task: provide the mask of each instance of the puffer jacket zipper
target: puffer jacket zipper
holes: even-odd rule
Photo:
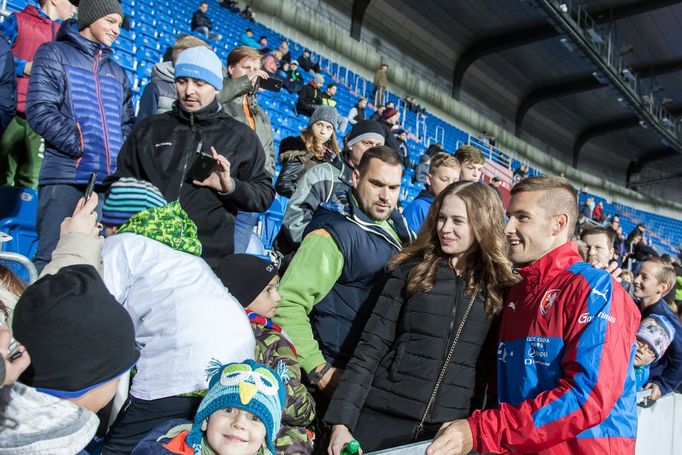
[[[178,195],[176,200],[180,203],[181,192],[184,182],[186,178],[186,174],[190,159],[192,155],[192,147],[195,141],[197,134],[197,129],[195,125],[195,120],[194,113],[189,113],[190,131],[191,132],[190,137],[186,144],[185,149],[183,152],[184,159],[183,170],[181,174],[181,179],[179,184]],[[196,150],[197,154],[201,151],[202,144],[201,140],[198,145]]]
[[[460,324],[458,328],[443,364],[438,377],[431,394],[425,410],[413,435],[413,439],[416,440],[423,429],[424,423],[431,410],[441,384],[444,378],[456,346],[469,314],[475,300],[478,294],[478,290],[476,290],[469,302]]]
[[[106,159],[106,167],[107,175],[111,175],[110,154],[110,150],[105,112],[102,100],[102,96],[100,83],[98,74],[100,61],[102,56],[102,49],[99,49],[95,57],[93,70],[95,83],[96,95],[100,112],[102,124],[102,128],[104,139]]]

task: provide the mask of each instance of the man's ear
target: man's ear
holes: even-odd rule
[[[557,235],[561,233],[567,227],[569,218],[567,214],[563,213],[559,213],[561,214],[555,215],[552,228],[552,234]]]
[[[356,188],[357,188],[357,184],[360,178],[360,172],[356,169],[354,169],[352,175],[352,179],[353,187]]]
[[[658,286],[658,290],[660,291],[662,296],[663,296],[667,295],[672,288],[672,284],[670,283],[665,282],[661,283],[659,282]]]
[[[207,430],[207,423],[208,419],[206,419],[202,422],[201,427],[201,431],[204,432]]]

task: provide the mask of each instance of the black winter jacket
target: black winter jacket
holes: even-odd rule
[[[404,289],[410,270],[419,262],[412,260],[397,267],[388,279],[368,321],[352,358],[348,363],[324,418],[329,424],[343,424],[353,431],[363,405],[389,415],[414,420],[416,425],[424,414],[448,352],[470,300],[464,293],[466,282],[443,261],[438,267],[435,287],[428,292],[405,297]],[[469,416],[474,409],[481,406],[489,371],[485,365],[494,365],[496,334],[491,329],[493,319],[486,317],[483,294],[478,294],[467,319],[433,405],[426,415],[426,424],[436,424]],[[437,425],[428,425],[437,430]]]
[[[282,165],[281,169],[275,184],[275,188],[277,193],[285,197],[290,198],[295,191],[299,180],[309,169],[318,164],[334,161],[335,156],[332,152],[325,153],[324,159],[319,159],[314,155],[306,150],[305,143],[301,137],[290,136],[282,140],[279,150],[279,158]]]
[[[192,30],[193,30],[199,27],[207,27],[210,31],[212,28],[212,22],[205,13],[200,10],[196,10],[193,14],[191,22],[191,26]]]
[[[260,140],[249,127],[232,118],[224,112],[215,99],[209,106],[192,114],[181,109],[176,101],[170,112],[147,117],[139,123],[124,145],[118,157],[118,168],[112,180],[122,177],[132,177],[148,181],[157,186],[168,201],[179,200],[182,206],[197,225],[199,238],[203,246],[202,257],[213,267],[224,256],[234,252],[234,224],[237,211],[259,212],[266,210],[274,199],[274,191],[270,177],[264,169],[265,156]],[[211,189],[194,185],[185,176],[200,149],[209,155],[211,146],[228,159],[235,188],[230,194],[221,194]]]
[[[300,115],[312,116],[313,113],[317,106],[321,105],[322,103],[319,90],[311,83],[304,86],[299,93],[298,101],[296,106],[297,112]]]

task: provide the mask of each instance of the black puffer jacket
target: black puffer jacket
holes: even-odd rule
[[[323,159],[320,159],[306,149],[305,143],[301,137],[290,136],[282,140],[279,150],[279,158],[282,166],[275,184],[275,188],[277,193],[285,197],[290,198],[295,191],[299,180],[308,170],[318,164],[334,161],[335,155],[331,152],[325,152]]]
[[[389,415],[420,421],[424,413],[450,347],[470,300],[464,293],[466,282],[443,261],[438,267],[436,284],[432,290],[405,298],[404,287],[410,270],[416,265],[418,261],[408,261],[392,272],[366,325],[361,339],[334,395],[324,419],[331,424],[343,424],[353,431],[363,405]],[[435,424],[466,417],[477,407],[481,406],[488,372],[485,365],[495,365],[494,353],[496,334],[490,331],[493,319],[486,317],[483,295],[479,294],[474,302],[433,405],[426,415],[426,424]],[[437,425],[428,425],[437,430]]]

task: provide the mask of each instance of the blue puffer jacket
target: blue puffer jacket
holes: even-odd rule
[[[117,155],[134,124],[134,112],[131,89],[126,73],[117,63],[110,59],[112,50],[105,45],[88,40],[78,33],[75,20],[68,20],[60,29],[56,41],[43,44],[35,54],[27,98],[26,115],[29,125],[45,139],[45,155],[39,175],[39,185],[54,184],[85,184],[91,172],[98,172],[98,182],[115,171]]]

